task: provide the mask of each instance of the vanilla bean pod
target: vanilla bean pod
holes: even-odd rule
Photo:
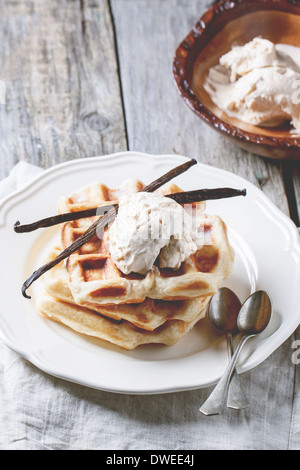
[[[77,239],[77,240],[64,250],[54,259],[50,262],[44,265],[37,270],[26,280],[22,286],[22,293],[25,298],[30,298],[26,291],[32,284],[36,280],[43,274],[78,250],[82,246],[95,236],[100,234],[100,232],[106,228],[114,219],[117,213],[117,208],[113,207],[98,220],[93,223],[82,236]],[[160,187],[175,177],[181,174],[197,163],[196,159],[192,159],[185,163],[176,167],[148,185],[141,191],[146,192],[152,192]]]
[[[110,209],[112,205],[106,205],[79,211],[61,214],[40,220],[31,224],[22,225],[18,222],[15,223],[14,228],[15,232],[20,233],[30,232],[40,228],[50,227],[58,224],[93,216],[99,215],[100,211],[104,212]],[[204,201],[234,197],[243,195],[246,195],[246,190],[239,190],[231,188],[218,188],[214,189],[204,189],[170,194],[164,195],[174,200],[179,204],[185,204]],[[117,207],[116,203],[113,207]]]

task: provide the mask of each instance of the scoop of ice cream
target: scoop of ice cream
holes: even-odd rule
[[[159,257],[160,267],[178,269],[183,261],[197,251],[197,245],[194,239],[193,219],[180,205],[170,198],[155,193],[139,192],[120,200],[117,217],[109,229],[109,246],[112,259],[117,266],[124,274],[135,273],[145,274],[152,269],[155,261]]]
[[[219,65],[210,69],[205,86],[206,91],[210,94],[215,104],[229,114],[253,125],[270,126],[277,126],[287,121],[291,122],[297,132],[300,132],[300,101],[297,97],[297,86],[300,90],[300,66],[291,56],[292,52],[290,45],[285,49],[282,45],[278,46],[265,39],[256,38],[244,46],[234,47],[231,51],[221,57]],[[297,49],[300,57],[300,48],[292,48]]]
[[[183,261],[184,261],[192,254],[198,249],[195,243],[195,237],[188,233],[183,232],[178,239],[173,237],[175,236],[171,236],[169,242],[161,249],[159,257],[159,264],[161,268],[166,268],[179,269]]]
[[[237,78],[255,69],[260,69],[264,67],[269,67],[278,64],[278,60],[275,45],[271,42],[267,40],[259,38],[256,38],[243,46],[234,46],[231,51],[224,55],[220,59],[220,64],[226,68],[230,73],[230,82],[236,82]]]

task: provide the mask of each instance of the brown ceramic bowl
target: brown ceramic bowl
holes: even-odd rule
[[[233,44],[245,44],[258,35],[275,43],[284,43],[300,47],[300,0],[223,0],[210,8],[198,21],[192,30],[177,48],[173,64],[174,77],[181,96],[190,108],[207,123],[222,134],[243,148],[261,156],[280,159],[300,159],[300,138],[291,137],[289,124],[276,128],[266,128],[250,125],[239,120],[228,116],[213,103],[209,95],[204,89],[203,85],[210,67],[218,63],[221,56],[230,50]]]

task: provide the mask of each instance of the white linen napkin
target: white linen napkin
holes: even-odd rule
[[[241,379],[250,401],[250,408],[242,411],[226,410],[219,416],[206,417],[197,411],[212,389],[207,389],[147,396],[121,395],[91,389],[56,378],[43,372],[0,342],[0,448],[4,450],[80,450],[84,449],[125,450],[195,450],[242,449],[263,450],[300,449],[300,395],[299,365],[295,365],[291,360],[294,339],[299,336],[299,328],[294,336],[287,341],[262,364],[249,372],[242,374]],[[0,183],[0,198],[19,188],[43,170],[21,161],[12,170],[9,176]],[[116,370],[111,373],[119,374]]]
[[[44,170],[34,165],[28,163],[24,161],[21,161],[13,167],[9,175],[5,179],[1,181],[0,186],[0,200],[9,194],[14,191],[22,188],[29,180],[33,178],[39,174]]]

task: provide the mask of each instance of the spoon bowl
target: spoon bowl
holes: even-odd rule
[[[237,323],[237,319],[242,305],[239,299],[235,293],[231,289],[224,287],[219,289],[217,293],[213,296],[210,302],[209,309],[209,318],[211,322],[216,328],[225,333],[234,333],[238,331]]]
[[[270,298],[267,293],[261,290],[256,292],[249,297],[245,302],[241,308],[237,320],[237,324],[239,331],[245,335],[254,335],[259,333],[263,331],[269,323],[271,315],[272,307]]]

